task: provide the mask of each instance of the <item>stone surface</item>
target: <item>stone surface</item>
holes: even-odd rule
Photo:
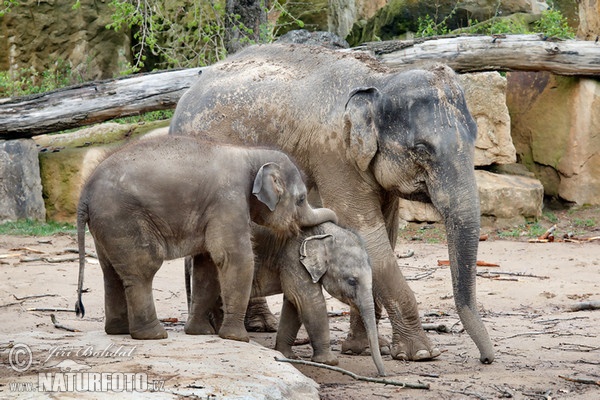
[[[153,123],[126,125],[114,123],[99,124],[70,133],[55,135],[38,135],[34,139],[42,150],[39,155],[40,171],[47,216],[50,220],[75,223],[77,205],[82,184],[86,178],[96,166],[104,157],[107,152],[130,138],[145,134],[161,125],[165,125],[169,122],[160,121]]]
[[[542,216],[542,212],[544,191],[541,183],[537,179],[523,176],[496,174],[481,170],[476,170],[476,177],[479,193],[482,219],[487,219],[491,222],[514,221],[518,221],[522,223],[525,219],[534,219]]]
[[[475,166],[485,166],[493,164],[508,164],[516,162],[516,151],[512,141],[510,127],[510,118],[506,102],[506,79],[496,72],[485,72],[459,75],[459,80],[464,91],[469,110],[478,126],[478,136],[476,141],[475,160]]]
[[[19,139],[21,140],[0,141],[0,223],[22,219],[45,220],[46,213],[42,196],[42,189],[38,158],[38,150],[34,141],[30,139]]]
[[[525,164],[543,183],[546,195],[552,196],[581,205],[587,204],[600,205],[600,125],[600,84],[597,80],[558,76],[547,73],[513,72],[508,75],[508,85],[507,104],[510,110],[513,140],[521,163]]]
[[[80,7],[73,9],[74,2],[47,0],[26,0],[13,7],[12,11],[0,19],[0,53],[0,69],[15,73],[24,68],[32,69],[40,74],[58,64],[65,63],[76,72],[71,77],[80,77],[87,80],[111,78],[118,75],[119,70],[130,60],[129,37],[126,29],[122,29],[117,32],[104,28],[110,23],[113,10],[108,1],[80,0]]]
[[[579,26],[577,32],[577,38],[584,40],[598,40],[600,33],[600,0],[585,0],[583,1],[579,1]]]
[[[539,218],[542,214],[544,188],[538,179],[527,176],[518,175],[496,174],[482,170],[476,170],[475,172],[479,193],[482,221],[487,223],[510,224],[517,224],[525,222],[525,220]],[[407,221],[430,222],[441,222],[442,218],[432,205],[400,199],[400,218]]]

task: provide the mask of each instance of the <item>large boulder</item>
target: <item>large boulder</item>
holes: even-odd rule
[[[598,40],[598,36],[600,35],[600,0],[586,0],[579,2],[579,24],[577,32],[577,37],[582,40]]]
[[[600,81],[589,79],[558,76],[543,72],[513,72],[508,74],[508,91],[507,102],[511,115],[513,140],[521,163],[525,164],[542,182],[546,194],[581,205],[587,204],[600,205],[600,124]]]
[[[48,219],[58,221],[72,223],[76,221],[76,209],[82,184],[96,166],[105,156],[107,152],[133,138],[147,133],[169,123],[162,121],[154,123],[129,125],[113,123],[100,124],[70,133],[55,135],[40,135],[33,138],[41,148],[39,156],[41,181]]]
[[[475,166],[485,166],[493,164],[508,164],[516,162],[516,151],[512,141],[510,127],[510,118],[506,102],[506,79],[497,72],[485,72],[459,75],[459,80],[464,91],[468,108],[478,126],[478,134],[476,142],[475,161]]]
[[[120,69],[131,60],[130,41],[127,29],[113,30],[106,29],[106,25],[112,22],[111,17],[113,10],[108,1],[79,0],[80,7],[72,7],[75,2],[67,1],[39,0],[29,0],[20,2],[0,20],[0,70],[7,70],[15,74],[26,68],[37,72],[41,75],[43,71],[64,68],[76,70],[72,77],[78,76],[85,79],[100,79],[111,78],[118,75]]]
[[[44,221],[46,216],[39,173],[38,150],[34,141],[30,139],[20,139],[18,140],[0,141],[0,223],[22,219],[40,220]]]
[[[542,215],[543,199],[544,191],[540,181],[530,176],[498,174],[483,170],[476,170],[475,174],[478,188],[482,220],[482,224],[509,225],[517,225],[531,219],[537,219]],[[400,199],[399,217],[407,221],[430,222],[442,222],[442,218],[433,205],[408,201]]]

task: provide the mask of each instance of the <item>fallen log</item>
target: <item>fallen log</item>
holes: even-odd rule
[[[424,38],[409,40],[377,42],[370,42],[351,50],[361,49],[372,51],[382,63],[394,68],[403,68],[427,62],[444,62],[456,71],[461,73],[483,71],[509,71],[513,70],[528,71],[548,71],[559,75],[600,76],[600,43],[591,41],[569,40],[557,40],[534,34],[533,35],[451,36],[432,39]]]
[[[22,97],[0,99],[0,138],[5,140],[23,138],[80,127],[106,121],[111,119],[141,114],[146,112],[169,109],[174,109],[180,97],[196,80],[202,68],[193,69],[173,70],[137,75],[110,80],[96,81],[60,89],[45,93]]]
[[[25,97],[0,99],[0,140],[24,138],[80,127],[113,119],[158,110],[173,109],[182,95],[194,82],[203,68],[162,71],[125,77],[111,80],[91,82],[54,91]],[[371,51],[381,63],[393,69],[413,68],[423,63],[438,62],[446,63],[460,73],[469,72],[499,70],[548,71],[559,75],[600,76],[600,43],[575,40],[555,41],[535,35],[456,36],[452,37],[426,38],[403,41],[391,41],[367,43],[356,48],[339,50],[343,52]]]

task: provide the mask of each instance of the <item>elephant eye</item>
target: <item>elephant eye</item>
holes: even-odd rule
[[[358,285],[358,282],[356,278],[353,277],[348,279],[348,283],[350,286],[355,287]]]
[[[417,152],[422,154],[426,154],[429,153],[429,147],[426,143],[422,142],[417,142],[419,143],[415,143],[414,147]]]
[[[304,203],[306,199],[306,196],[305,195],[301,195],[296,202],[297,207],[298,206],[302,206]]]

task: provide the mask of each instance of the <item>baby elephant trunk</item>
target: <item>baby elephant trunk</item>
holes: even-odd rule
[[[379,376],[386,376],[386,374],[380,350],[377,326],[375,315],[374,303],[371,295],[369,300],[366,301],[367,304],[362,304],[358,306],[367,334],[372,358],[375,365],[378,371]]]

